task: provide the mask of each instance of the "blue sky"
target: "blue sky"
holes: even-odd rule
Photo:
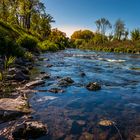
[[[70,36],[74,30],[85,29],[89,29],[94,31],[96,30],[95,21],[96,20],[102,17],[104,17],[108,19],[113,24],[119,18],[121,18],[126,23],[126,27],[130,30],[134,28],[140,27],[140,0],[41,0],[45,3],[46,9],[46,11],[52,15],[56,21],[52,26],[57,28],[67,33],[68,36]]]

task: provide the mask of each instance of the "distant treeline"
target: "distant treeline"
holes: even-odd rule
[[[83,30],[76,31],[72,34],[71,39],[77,48],[95,50],[101,51],[118,52],[137,53],[140,53],[140,29],[138,28],[135,29],[130,32],[129,31],[124,22],[120,19],[117,20],[113,26],[110,22],[110,21],[104,18],[102,18],[95,21],[95,22],[97,29],[96,33],[89,30]],[[129,35],[130,33],[130,38],[128,37]]]

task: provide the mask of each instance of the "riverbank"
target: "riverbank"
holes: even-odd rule
[[[23,137],[34,137],[38,137],[47,133],[47,127],[40,122],[38,121],[33,120],[30,114],[33,110],[30,106],[28,97],[33,93],[37,91],[33,90],[33,88],[37,86],[42,85],[45,83],[44,79],[49,77],[49,75],[45,73],[39,72],[41,71],[36,70],[36,67],[42,59],[40,60],[39,56],[35,56],[36,61],[31,61],[21,58],[15,61],[15,62],[12,66],[7,69],[4,75],[4,79],[0,82],[0,89],[1,87],[0,94],[0,139],[4,139],[5,138],[10,139],[10,140],[15,138],[19,135],[21,135],[20,132],[21,131],[18,127],[20,124],[24,132],[22,133]],[[32,127],[28,126],[30,124],[30,122]],[[27,127],[31,128],[27,130]],[[36,135],[36,131],[40,131],[37,133]],[[28,133],[30,133],[30,136],[29,135]],[[25,128],[23,127],[26,126]]]
[[[140,47],[139,43],[140,45],[139,41],[135,42],[133,42],[128,40],[126,41],[109,41],[102,43],[97,44],[92,41],[86,42],[81,43],[80,45],[76,45],[76,49],[77,48],[85,50],[99,51],[110,52],[120,53],[133,54],[140,54]]]

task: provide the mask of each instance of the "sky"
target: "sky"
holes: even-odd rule
[[[70,37],[72,33],[76,30],[85,29],[89,29],[96,32],[96,28],[95,21],[100,18],[104,17],[108,19],[113,25],[118,18],[122,19],[125,23],[130,32],[132,29],[140,27],[140,0],[43,0],[41,1],[45,4],[47,13],[51,14],[54,17],[55,23],[51,24],[53,28],[57,28],[62,31],[67,33],[67,37],[68,35]]]

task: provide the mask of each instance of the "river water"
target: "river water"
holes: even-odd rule
[[[84,51],[73,49],[69,49],[55,53],[47,53],[40,56],[43,58],[49,58],[49,61],[46,59],[43,60],[38,67],[41,71],[49,73],[51,76],[51,78],[46,80],[46,84],[42,86],[35,88],[41,91],[34,94],[33,93],[30,99],[30,103],[34,111],[32,115],[35,119],[43,121],[48,127],[50,134],[39,139],[44,140],[48,139],[53,140],[59,139],[60,140],[78,140],[76,139],[85,140],[131,140],[135,140],[140,139],[140,68],[140,55],[124,54],[120,54],[100,52],[88,51]],[[71,77],[75,82],[71,86],[65,87],[59,87],[64,90],[64,93],[60,93],[56,94],[45,91],[53,87],[58,87],[57,83],[61,77]],[[89,91],[84,87],[90,82],[97,82],[102,86],[101,90],[97,91]],[[103,126],[99,125],[101,120],[109,120],[116,125],[110,126]],[[49,68],[45,66],[48,64],[52,64],[53,66]],[[84,76],[80,76],[83,71],[86,75]]]

